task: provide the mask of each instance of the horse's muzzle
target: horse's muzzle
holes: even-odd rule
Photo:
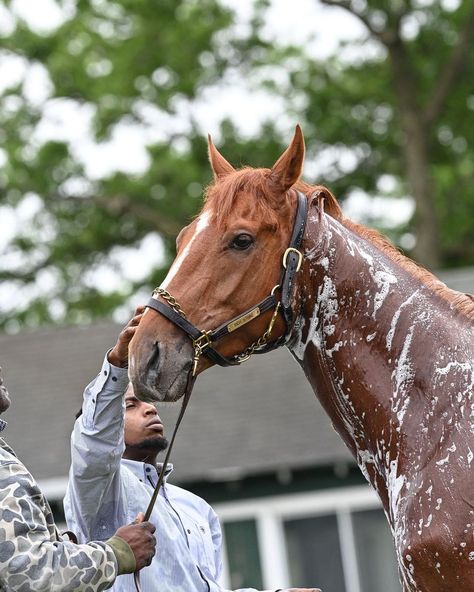
[[[135,396],[140,400],[153,403],[164,401],[176,401],[183,396],[186,386],[188,374],[192,371],[193,353],[188,337],[184,336],[176,342],[161,342],[145,339],[133,340],[130,347],[129,364],[129,376],[133,386]]]

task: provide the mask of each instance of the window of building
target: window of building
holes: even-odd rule
[[[329,515],[288,520],[284,524],[290,580],[293,587],[302,587],[317,586],[326,592],[346,592],[344,580],[343,566],[339,541],[337,518],[335,514]]]
[[[380,503],[374,492],[366,486],[330,491],[299,494],[229,503],[215,506],[225,532],[226,568],[222,584],[228,588],[248,587],[271,589],[293,587],[319,587],[328,592],[401,592],[392,537]]]
[[[360,587],[363,592],[400,592],[400,587],[395,559],[395,553],[391,533],[385,516],[382,510],[376,509],[352,512],[353,529],[360,579]]]
[[[244,520],[235,522],[226,522],[223,527],[226,546],[229,551],[227,555],[228,561],[228,569],[231,588],[234,589],[253,587],[259,589],[263,589],[263,583],[261,569],[261,561],[258,546],[258,538],[255,520]]]

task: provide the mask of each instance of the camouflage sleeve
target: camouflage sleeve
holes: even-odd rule
[[[31,475],[22,463],[13,459],[0,461],[0,590],[20,592],[67,592],[71,591],[96,592],[109,588],[113,583],[117,574],[117,563],[112,548],[105,543],[99,542],[77,545],[67,541],[56,541],[54,520],[49,505]]]

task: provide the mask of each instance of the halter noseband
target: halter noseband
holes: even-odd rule
[[[194,350],[194,359],[193,374],[195,376],[200,357],[204,355],[220,366],[238,365],[250,358],[252,354],[266,353],[284,344],[287,340],[292,325],[293,317],[291,302],[295,277],[302,264],[303,258],[300,248],[305,229],[308,209],[308,203],[306,197],[297,190],[298,205],[289,246],[284,253],[282,263],[283,267],[279,283],[272,290],[269,296],[256,305],[213,330],[207,331],[201,331],[186,319],[186,315],[179,304],[171,294],[162,288],[156,288],[146,306],[155,310],[164,316],[185,332],[192,341]],[[267,329],[264,334],[243,352],[230,357],[223,356],[213,347],[214,343],[272,308],[274,311]],[[285,334],[272,342],[268,341],[280,309],[283,315],[286,325]],[[276,297],[275,293],[279,289],[282,296],[279,301]],[[167,303],[157,300],[160,295]]]

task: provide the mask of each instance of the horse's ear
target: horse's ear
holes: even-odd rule
[[[215,180],[224,177],[230,173],[235,171],[234,167],[221,155],[214,145],[211,138],[210,133],[208,136],[208,151],[209,159],[214,175]]]
[[[276,193],[281,194],[286,192],[300,177],[302,173],[305,150],[305,146],[303,134],[300,126],[297,124],[294,136],[289,146],[276,162],[272,168],[268,178],[271,190]]]

